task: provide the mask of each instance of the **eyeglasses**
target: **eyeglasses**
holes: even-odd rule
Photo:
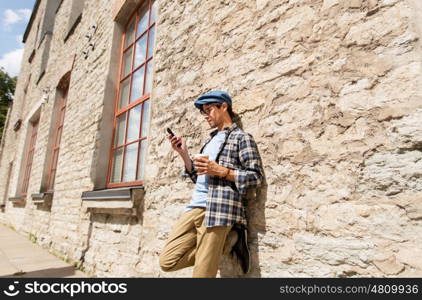
[[[201,109],[200,112],[203,116],[209,115],[211,112],[211,108],[217,106],[215,107],[220,108],[221,106],[220,102],[219,104],[212,104],[207,107],[207,109]]]

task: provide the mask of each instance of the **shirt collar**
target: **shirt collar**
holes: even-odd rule
[[[238,127],[236,123],[234,121],[231,126],[228,126],[224,127],[222,131],[226,131],[228,135],[231,131],[232,131]],[[210,136],[213,137],[217,134],[218,130],[218,129],[215,130],[210,133]]]

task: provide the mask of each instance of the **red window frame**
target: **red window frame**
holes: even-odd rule
[[[145,171],[140,169],[140,160],[145,158],[145,153],[141,153],[141,147],[143,140],[145,146],[144,151],[148,146],[147,141],[148,139],[147,132],[143,135],[144,130],[143,125],[146,125],[146,131],[149,127],[149,119],[150,101],[152,86],[153,68],[153,58],[154,40],[156,29],[157,1],[151,0],[145,0],[135,9],[124,28],[124,33],[122,37],[121,46],[118,85],[115,103],[115,110],[113,126],[113,136],[109,160],[107,179],[107,187],[111,188],[116,187],[140,185],[144,183],[140,175]],[[137,146],[136,161],[136,169],[134,173],[135,180],[124,181],[125,163],[128,146]],[[128,129],[132,123],[129,123],[131,115],[137,107],[141,108],[139,112],[139,132],[136,138],[128,142]],[[119,165],[119,180],[114,181],[113,174],[114,165],[116,160],[114,154],[118,151],[122,151]],[[123,143],[119,143],[119,139],[117,138],[118,120],[122,115],[124,118],[124,124]],[[148,7],[145,16],[148,14],[146,26],[141,32],[138,32],[141,19],[140,11],[146,6]],[[147,39],[145,48],[140,47],[144,55],[139,65],[135,65],[135,59],[138,53],[138,47],[141,43],[143,39]],[[139,96],[132,100],[134,83],[142,83],[138,90]],[[131,28],[134,30],[131,42],[127,43],[128,33]],[[142,81],[135,81],[137,71],[142,72]],[[129,80],[129,91],[121,89],[127,82]],[[131,53],[130,61],[125,61],[126,54]],[[127,65],[125,63],[130,62],[130,68],[126,71]],[[122,99],[122,91],[127,99]],[[145,106],[149,109],[144,113]],[[121,102],[127,104],[121,105]],[[145,168],[145,159],[143,165]]]
[[[25,165],[24,178],[23,180],[21,193],[22,197],[26,197],[27,195],[29,183],[30,176],[35,148],[36,141],[38,130],[39,120],[38,120],[33,123],[32,124],[31,132],[29,145],[28,146],[28,150],[26,156]]]
[[[51,152],[50,167],[48,175],[48,179],[47,192],[54,192],[54,188],[57,166],[61,139],[63,130],[64,122],[65,110],[66,112],[67,97],[69,88],[68,81],[62,89],[62,94],[60,98],[56,113],[56,124],[54,134],[54,142],[52,145]]]

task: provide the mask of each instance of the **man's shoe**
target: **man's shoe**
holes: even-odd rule
[[[245,274],[249,272],[250,270],[250,253],[247,241],[247,229],[244,225],[235,224],[233,227],[236,231],[238,233],[238,237],[237,241],[234,245],[231,252],[233,255],[233,251],[235,253],[237,257],[240,262],[241,266],[242,269]]]

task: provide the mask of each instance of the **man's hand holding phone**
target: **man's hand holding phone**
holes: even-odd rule
[[[170,130],[172,129],[167,128],[168,135],[167,136],[171,144],[173,149],[176,151],[183,157],[187,155],[188,155],[188,153],[186,145],[186,141],[181,137],[176,137],[174,133]]]
[[[167,137],[172,146],[172,147],[175,151],[179,153],[184,162],[186,168],[188,172],[192,172],[193,167],[187,148],[185,139],[181,137],[176,137],[175,135],[170,128],[166,128],[168,133]]]

